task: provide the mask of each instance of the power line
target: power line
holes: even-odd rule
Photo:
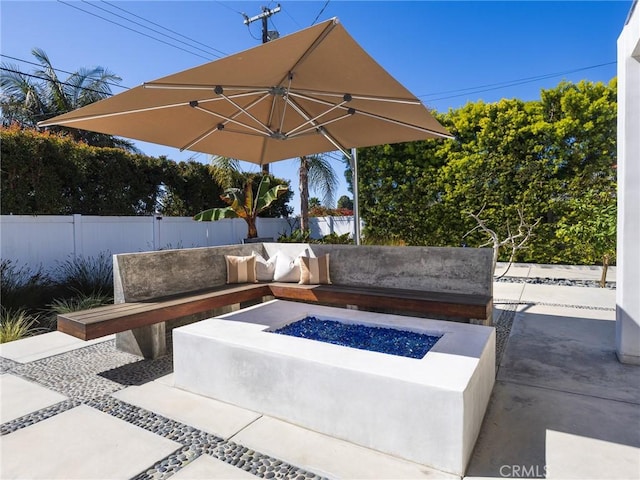
[[[174,42],[178,42],[190,48],[198,50],[208,55],[212,55],[216,57],[220,58],[220,55],[203,49],[168,35],[165,33],[144,25],[140,23],[108,10],[104,8],[89,2],[85,0],[80,0],[84,3],[92,7],[103,11],[118,18],[120,18],[126,21],[151,31],[167,38]],[[210,47],[206,47],[210,50]]]
[[[330,0],[326,0],[325,4],[324,5],[311,24],[312,27],[318,20],[330,2]]]
[[[546,74],[507,81],[466,88],[419,95],[418,98],[453,93],[453,95],[429,99],[427,101],[431,102],[464,96],[469,94],[473,94],[496,90],[538,81],[569,74],[615,64],[615,61],[575,69],[566,71]]]
[[[228,9],[233,12],[238,14],[242,16],[244,16],[245,15],[241,12],[227,5],[220,1],[215,0],[217,1],[214,3],[216,3]]]
[[[102,95],[113,96],[113,94],[109,92],[100,91],[86,87],[84,87],[59,80],[56,82],[53,79],[45,78],[32,74],[9,68],[5,66],[0,66],[0,70],[21,75],[23,75],[27,77],[36,78],[40,80],[47,81],[53,83],[58,83],[62,85],[71,86],[71,87],[100,94]]]
[[[289,13],[286,9],[283,9],[283,11],[300,29],[303,28],[301,24],[295,19]]]
[[[0,56],[24,63],[40,67],[42,67],[42,65],[38,63],[27,60],[22,59],[1,53],[0,52]],[[130,87],[125,86],[118,84],[110,82],[103,82],[106,84],[117,87],[125,89],[130,89]],[[71,75],[74,75],[78,72],[71,72],[61,69],[51,67],[55,71],[60,72]],[[40,78],[42,77],[37,77]]]
[[[132,32],[137,33],[146,37],[157,41],[164,44],[209,61],[212,59],[210,57],[206,57],[197,53],[188,50],[178,46],[157,38],[135,29],[129,27],[104,17],[71,4],[66,2],[62,0],[57,0],[58,2],[93,16],[99,18],[108,22],[119,26]]]
[[[190,37],[184,35],[145,18],[135,14],[116,5],[105,0],[100,0],[103,2],[136,18],[138,18],[153,25],[157,26],[172,33],[188,40],[192,42],[200,45],[226,56],[227,53],[203,43],[196,40]]]

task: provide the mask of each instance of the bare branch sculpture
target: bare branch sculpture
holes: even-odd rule
[[[523,249],[530,238],[534,229],[540,222],[542,218],[538,218],[533,224],[527,224],[524,218],[523,212],[521,208],[517,209],[519,220],[517,231],[513,234],[509,221],[507,221],[507,237],[501,240],[496,232],[487,226],[486,221],[480,218],[486,206],[485,204],[478,213],[469,212],[469,215],[478,223],[475,227],[464,235],[463,238],[469,235],[476,230],[481,230],[489,236],[489,240],[479,247],[483,247],[491,245],[493,249],[493,271],[495,271],[501,247],[509,246],[511,250],[507,268],[498,278],[503,277],[511,267],[517,251]]]

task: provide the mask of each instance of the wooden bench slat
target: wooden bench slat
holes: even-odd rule
[[[361,307],[380,309],[392,309],[416,313],[438,315],[452,317],[485,319],[490,315],[492,308],[492,300],[491,296],[418,291],[419,290],[394,289],[375,287],[362,287],[327,285],[304,286],[293,284],[276,283],[271,285],[271,289],[275,297],[280,299],[337,305],[355,305]]]
[[[245,284],[241,286],[233,286],[176,295],[146,301],[134,302],[130,302],[108,305],[92,309],[69,313],[62,315],[66,318],[82,322],[89,322],[103,320],[109,320],[120,315],[135,314],[141,313],[147,311],[154,311],[160,308],[169,308],[174,306],[196,302],[200,300],[212,298],[222,295],[232,295],[237,293],[255,289],[264,290],[266,284]]]
[[[163,301],[114,304],[101,309],[97,315],[92,315],[90,310],[58,315],[58,330],[85,340],[89,340],[124,331],[208,311],[217,308],[260,298],[271,294],[268,284],[246,284],[197,294],[193,296],[172,297]]]

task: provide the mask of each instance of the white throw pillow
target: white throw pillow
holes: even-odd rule
[[[256,272],[258,281],[273,281],[278,253],[274,255],[267,260],[260,254],[254,251],[252,255],[256,257]]]
[[[277,282],[299,282],[300,278],[300,262],[299,257],[295,258],[295,259],[282,252],[277,252],[276,257],[275,271],[274,273],[273,280]]]

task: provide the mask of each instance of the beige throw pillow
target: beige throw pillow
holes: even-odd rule
[[[257,283],[256,268],[256,256],[237,256],[225,255],[225,259],[227,268],[227,284],[246,283]]]
[[[300,257],[300,279],[299,284],[331,284],[329,269],[329,253],[316,258],[308,257]]]

